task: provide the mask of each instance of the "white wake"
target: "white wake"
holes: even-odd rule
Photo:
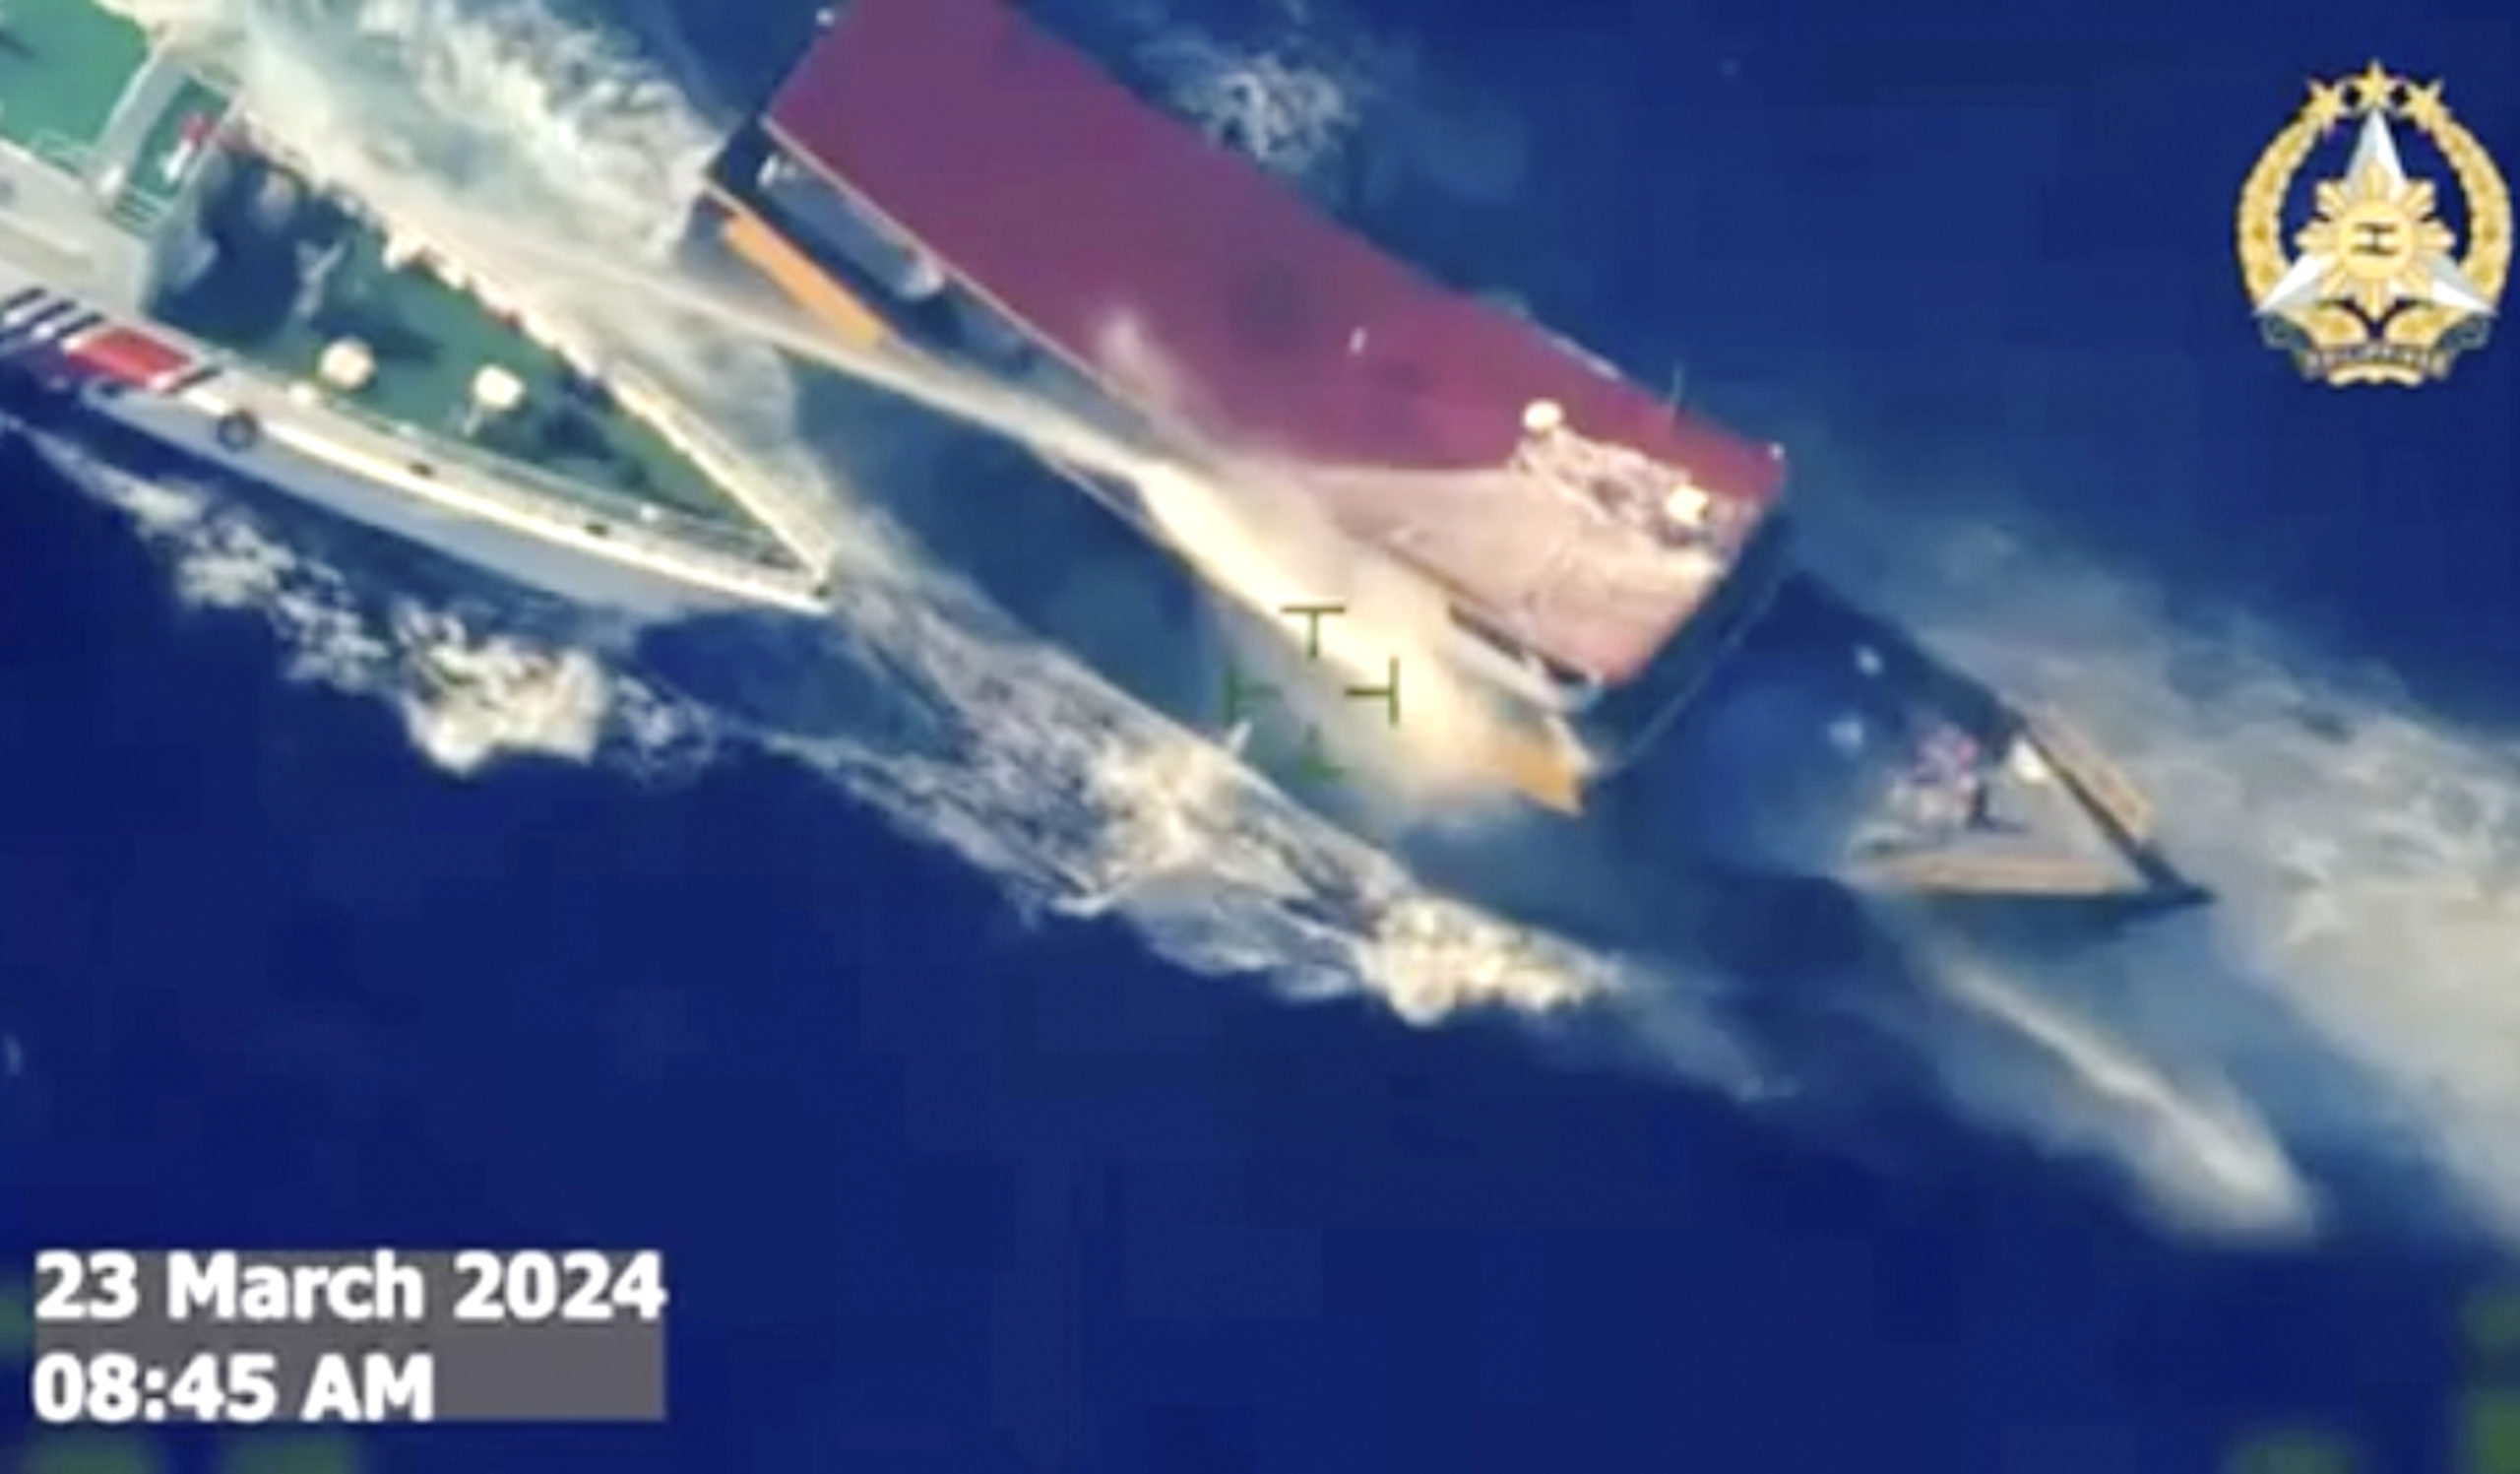
[[[193,609],[258,615],[284,645],[291,678],[391,703],[414,746],[444,771],[469,776],[507,756],[535,756],[581,762],[602,758],[651,773],[687,767],[707,757],[709,734],[692,715],[585,649],[557,646],[500,630],[488,621],[349,578],[210,491],[186,485],[142,481],[63,442],[39,439],[36,446],[63,475],[122,512],[148,544],[168,555],[181,604]]]
[[[191,598],[259,609],[287,634],[309,673],[397,702],[421,749],[461,770],[510,748],[573,759],[688,750],[707,740],[765,743],[832,776],[913,833],[957,849],[1033,907],[1123,917],[1184,968],[1265,974],[1299,996],[1369,991],[1415,1020],[1481,1004],[1546,1012],[1584,1001],[1626,1020],[1672,1070],[1742,1097],[1826,1086],[1760,1058],[1726,1026],[1721,982],[1598,954],[1442,898],[1005,620],[951,577],[926,569],[788,432],[795,392],[776,354],[733,334],[613,294],[593,329],[638,352],[825,510],[850,552],[849,605],[828,653],[921,720],[809,735],[762,731],[676,703],[611,658],[478,629],[455,615],[394,606],[187,493],[100,481],[171,553]],[[2167,945],[2174,975],[2131,981],[2193,998],[2252,986],[2394,1081],[2479,1185],[2520,1138],[2507,1068],[2516,1002],[2486,988],[2492,958],[2520,957],[2510,833],[2520,777],[2487,746],[2443,734],[2409,711],[2356,704],[2342,746],[2299,727],[2296,677],[2278,661],[2209,701],[2169,680],[2170,626],[2127,609],[2083,629],[1988,620],[1963,656],[2014,680],[2054,684],[2204,838],[2269,833],[2270,854],[2212,852],[2209,877],[2233,897],[2222,931]],[[136,0],[144,14],[225,34],[263,119],[382,204],[495,214],[563,246],[643,242],[661,259],[716,136],[628,43],[512,0]],[[2183,1223],[2259,1229],[2301,1222],[2308,1194],[2229,1063],[2247,1040],[2157,1027],[2088,976],[1971,959],[1951,987],[1951,1001],[2006,1037],[1990,1048],[1934,1025],[1918,1042],[1966,1104],[2054,1149],[2114,1160]],[[1337,97],[1310,86],[1223,88],[1227,101],[1330,107]],[[2285,764],[2319,778],[2310,802],[2288,787]],[[2272,832],[2259,829],[2266,794],[2283,794]],[[1309,117],[1334,134],[1349,112]]]
[[[1931,625],[1936,644],[2011,688],[2074,711],[2154,794],[2173,848],[2218,894],[2215,908],[2156,931],[2112,960],[2131,975],[2102,993],[2125,1030],[2148,1039],[2264,1054],[2264,1011],[2277,1011],[2362,1077],[2360,1090],[2289,1053],[2248,1069],[2249,1093],[2269,1102],[2295,1139],[2443,1168],[2507,1230],[2520,1230],[2520,740],[2447,722],[2382,676],[2338,665],[2238,613],[2201,624],[2193,609],[2174,614],[2139,585],[1984,531],[1942,539],[1939,554],[1900,596]]]

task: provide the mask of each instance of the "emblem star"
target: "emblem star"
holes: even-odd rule
[[[2385,116],[2377,111],[2365,113],[2354,155],[2343,177],[2321,183],[2317,189],[2318,218],[2300,234],[2300,255],[2255,306],[2260,315],[2297,316],[2329,301],[2348,301],[2375,321],[2402,300],[2427,301],[2477,315],[2491,313],[2492,301],[2464,276],[2448,254],[2455,240],[2434,217],[2433,185],[2407,177]]]
[[[2418,85],[2410,81],[2406,85],[2405,100],[2399,105],[2399,113],[2426,133],[2436,133],[2449,119],[2449,110],[2442,96],[2443,83],[2436,81],[2427,85]]]
[[[2386,111],[2392,103],[2399,82],[2375,59],[2369,62],[2362,74],[2347,80],[2345,85],[2353,96],[2356,110],[2366,114]]]
[[[2337,123],[2343,120],[2352,110],[2347,100],[2345,84],[2313,81],[2309,85],[2310,100],[2305,106],[2305,114],[2322,137]]]

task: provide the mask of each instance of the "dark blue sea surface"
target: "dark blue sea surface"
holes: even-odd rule
[[[783,763],[741,756],[664,785],[563,762],[517,761],[463,780],[427,768],[385,704],[287,682],[280,644],[251,619],[186,612],[124,526],[12,446],[0,454],[0,1027],[21,1053],[0,1086],[0,1237],[21,1244],[652,1243],[671,1256],[674,1420],[666,1429],[441,1431],[366,1439],[379,1470],[1249,1470],[2207,1472],[2250,1426],[2306,1420],[2357,1439],[2374,1470],[2453,1469],[2459,1293],[2480,1281],[2472,1255],[2376,1236],[2281,1255],[2222,1253],[2154,1237],[2108,1185],[1952,1124],[1920,1123],[1887,1162],[1854,1156],[1680,1087],[1554,1066],[1506,1025],[1412,1031],[1364,1004],[1288,1006],[1252,984],[1173,974],[1116,926],[1021,918],[978,876]],[[1544,316],[1630,364],[1686,358],[1698,401],[1764,433],[1827,437],[1805,464],[1841,503],[1872,477],[1934,512],[2018,507],[2194,597],[2254,600],[2349,660],[2383,660],[2461,710],[2507,709],[2520,651],[2520,344],[2495,342],[2443,386],[2343,394],[2303,384],[2254,340],[2229,242],[2238,181],[2310,77],[2388,62],[2448,81],[2469,125],[2520,165],[2520,21],[2497,5],[2048,8],[2029,4],[1412,6],[1378,0],[1341,23],[1410,39],[1447,86],[1522,121],[1531,166],[1514,208],[1480,216],[1474,258],[1519,278]],[[724,27],[682,19],[726,96],[758,84],[786,40],[710,58]],[[1224,31],[1286,25],[1255,2],[1208,18]]]

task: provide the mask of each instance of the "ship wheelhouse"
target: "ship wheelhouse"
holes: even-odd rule
[[[1456,600],[1446,607],[1454,638],[1446,652],[1457,666],[1540,722],[1561,725],[1585,754],[1593,775],[1606,775],[1634,760],[1701,689],[1715,668],[1767,608],[1793,568],[1790,520],[1778,515],[1765,518],[1702,606],[1643,667],[1618,679],[1580,670],[1516,640],[1489,617]]]

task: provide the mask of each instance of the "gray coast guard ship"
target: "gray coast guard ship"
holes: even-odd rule
[[[432,240],[327,187],[261,131],[219,71],[89,0],[9,0],[0,9],[0,406],[20,420],[62,430],[116,458],[215,469],[568,598],[649,611],[757,607],[812,613],[825,607],[823,555],[811,529],[750,483],[739,460],[714,446],[707,427],[655,388],[556,334]]]

